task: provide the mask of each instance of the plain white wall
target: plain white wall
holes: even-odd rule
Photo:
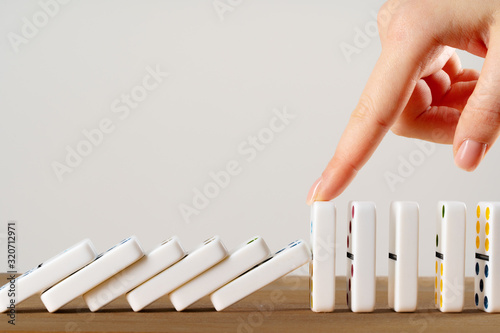
[[[0,2],[0,226],[4,238],[7,220],[19,221],[19,271],[24,271],[82,239],[89,236],[100,251],[135,233],[147,250],[175,233],[188,250],[215,233],[220,235],[229,249],[256,234],[263,236],[274,251],[296,238],[309,239],[309,207],[305,205],[306,193],[332,155],[339,138],[381,49],[378,37],[374,36],[375,16],[383,1],[293,1],[289,0],[219,1],[76,1],[54,6],[54,0]],[[338,211],[337,236],[337,275],[345,274],[346,207],[349,200],[371,200],[377,203],[377,275],[387,275],[388,212],[391,200],[416,200],[420,205],[420,275],[432,275],[437,200],[462,200],[468,205],[467,274],[472,275],[474,222],[473,207],[480,200],[498,200],[496,173],[500,159],[500,150],[495,146],[475,173],[465,173],[454,166],[450,146],[430,145],[431,153],[392,190],[384,178],[387,172],[397,173],[400,160],[422,156],[416,141],[389,135],[349,188],[336,201]],[[82,162],[59,180],[53,168],[53,162],[65,163],[68,145],[73,150],[85,137],[81,131],[96,129],[104,118],[114,127]],[[228,163],[237,163],[239,174],[231,176],[229,183],[186,223],[178,208],[192,203],[195,191],[211,182],[210,173],[225,169]],[[120,99],[122,94],[141,93],[142,78],[154,69],[169,73],[129,114]],[[295,117],[279,132],[266,131],[276,112],[286,110]],[[248,139],[259,134],[268,142],[252,155]],[[467,55],[463,64],[480,69],[483,60]],[[5,245],[0,246],[1,269],[6,270]],[[348,57],[341,50],[349,45],[357,50]],[[226,10],[221,16],[213,5]],[[41,13],[43,5],[53,16]]]

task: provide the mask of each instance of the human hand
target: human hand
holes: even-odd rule
[[[453,152],[456,165],[469,172],[475,169],[500,133],[500,2],[493,0],[478,1],[474,0],[389,0],[379,10],[378,25],[382,48],[382,52],[342,135],[333,157],[320,177],[310,189],[307,200],[308,205],[315,200],[330,200],[340,195],[371,156],[389,129],[398,135],[440,143],[453,144]],[[459,58],[453,48],[461,49],[485,59],[481,74],[471,69],[462,69]]]

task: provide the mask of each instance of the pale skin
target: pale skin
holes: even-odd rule
[[[500,0],[388,0],[379,11],[378,23],[382,52],[342,135],[332,158],[318,180],[312,185],[307,198],[308,205],[317,200],[330,200],[341,194],[374,152],[387,132],[391,129],[396,135],[453,145],[454,164],[467,171],[474,171],[500,134]],[[481,73],[471,69],[463,69],[455,49],[461,49],[485,59]]]

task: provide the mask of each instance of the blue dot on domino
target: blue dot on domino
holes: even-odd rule
[[[486,295],[484,298],[484,308],[487,309],[488,309],[488,299]]]
[[[477,292],[475,295],[475,303],[477,307],[479,303],[479,298]]]
[[[479,275],[479,263],[476,262],[475,269],[476,275]]]
[[[484,272],[486,279],[488,277],[489,273],[489,269],[488,265],[485,265],[485,272]]]
[[[483,280],[481,278],[479,285],[480,287],[480,291],[483,292],[484,286]]]

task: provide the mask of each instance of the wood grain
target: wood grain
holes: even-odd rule
[[[336,310],[332,313],[313,313],[309,308],[308,278],[291,275],[279,280],[234,305],[222,312],[215,312],[208,298],[204,298],[184,312],[176,312],[166,296],[139,313],[132,312],[123,296],[98,312],[92,313],[86,307],[81,297],[68,304],[56,313],[48,313],[37,295],[18,305],[15,328],[7,323],[7,314],[2,314],[0,324],[0,332],[147,332],[236,332],[240,333],[259,332],[359,332],[424,332],[428,331],[451,332],[479,330],[483,332],[500,330],[500,316],[475,310],[473,302],[473,278],[466,278],[466,305],[463,313],[451,314],[444,314],[434,309],[433,278],[419,278],[419,304],[416,313],[395,313],[387,307],[387,277],[377,277],[377,306],[374,313],[359,314],[348,311],[345,300],[345,278],[337,276],[336,301]],[[0,275],[3,280],[6,275]]]

